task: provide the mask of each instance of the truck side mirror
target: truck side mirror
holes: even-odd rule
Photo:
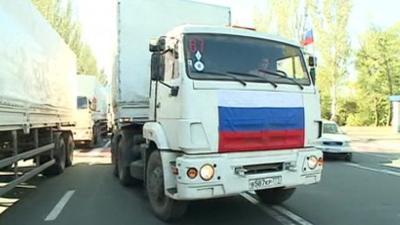
[[[166,47],[166,41],[165,37],[162,37],[156,40],[151,40],[149,46],[149,51],[152,52],[161,52],[165,51]]]
[[[149,51],[152,52],[158,52],[159,50],[159,46],[155,43],[150,43],[149,46]]]
[[[309,71],[310,73],[311,79],[314,85],[315,83],[316,85],[316,71],[314,67],[309,69],[311,70]]]
[[[317,65],[317,58],[313,56],[309,56],[308,61],[308,65],[311,67],[316,67]]]
[[[97,111],[97,102],[95,101],[89,100],[89,107],[90,111]]]
[[[164,74],[164,69],[165,65],[164,63],[164,59],[163,55],[159,52],[154,52],[151,57],[151,80],[156,81],[163,80]]]

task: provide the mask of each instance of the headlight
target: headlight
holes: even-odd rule
[[[209,164],[206,164],[202,166],[200,170],[200,176],[204,181],[208,181],[212,179],[214,175],[214,168],[213,166]]]
[[[318,164],[318,160],[316,156],[310,156],[309,158],[308,156],[307,163],[308,168],[312,170],[316,168]]]
[[[343,144],[343,146],[347,147],[350,146],[350,141],[344,141]]]

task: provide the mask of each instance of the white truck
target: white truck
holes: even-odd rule
[[[74,146],[73,137],[71,129],[74,125],[73,116],[75,92],[74,88],[76,72],[76,57],[57,33],[46,21],[30,1],[26,0],[18,1],[0,1],[0,129],[0,169],[13,173],[12,180],[8,180],[5,185],[0,187],[0,195],[4,194],[20,183],[25,181],[40,173],[47,175],[55,175],[63,172],[65,167],[72,165],[72,153]],[[33,167],[20,168],[21,161],[34,159]]]
[[[322,167],[322,153],[311,145],[321,134],[320,104],[318,92],[314,84],[315,75],[306,69],[306,63],[299,44],[277,37],[244,29],[230,28],[230,9],[188,1],[173,0],[167,1],[119,0],[119,43],[116,72],[113,77],[113,95],[114,129],[112,139],[112,160],[115,166],[114,173],[124,185],[144,182],[152,209],[157,217],[166,221],[180,217],[185,211],[187,204],[190,200],[216,198],[254,191],[263,202],[277,204],[289,198],[297,186],[320,182]],[[308,62],[312,67],[313,59]]]
[[[76,124],[73,130],[74,139],[76,144],[81,144],[92,145],[101,144],[103,140],[107,135],[107,95],[106,88],[99,82],[95,76],[91,75],[77,75],[77,90],[75,120]]]

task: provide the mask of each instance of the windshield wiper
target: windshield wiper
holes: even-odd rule
[[[240,83],[244,86],[248,85],[247,84],[244,80],[241,79],[236,76],[232,75],[228,73],[217,72],[213,71],[205,71],[207,72],[203,72],[205,73],[217,75],[226,76],[232,78],[232,80],[236,81]]]
[[[258,71],[264,73],[272,75],[278,77],[286,79],[292,81],[294,83],[302,90],[304,89],[303,85],[302,85],[293,78],[289,77],[287,77],[276,72],[267,70],[259,69],[258,70]]]
[[[226,73],[237,75],[241,75],[245,76],[254,77],[261,79],[266,82],[270,84],[275,88],[279,87],[278,86],[275,82],[271,81],[264,77],[249,73],[239,72],[233,72],[229,71]]]

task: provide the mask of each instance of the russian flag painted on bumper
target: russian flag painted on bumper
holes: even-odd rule
[[[234,152],[247,151],[274,150],[296,148],[304,147],[304,112],[303,99],[300,94],[291,93],[263,92],[256,91],[245,92],[223,91],[218,93],[219,99],[219,104],[218,108],[219,118],[219,152]]]

